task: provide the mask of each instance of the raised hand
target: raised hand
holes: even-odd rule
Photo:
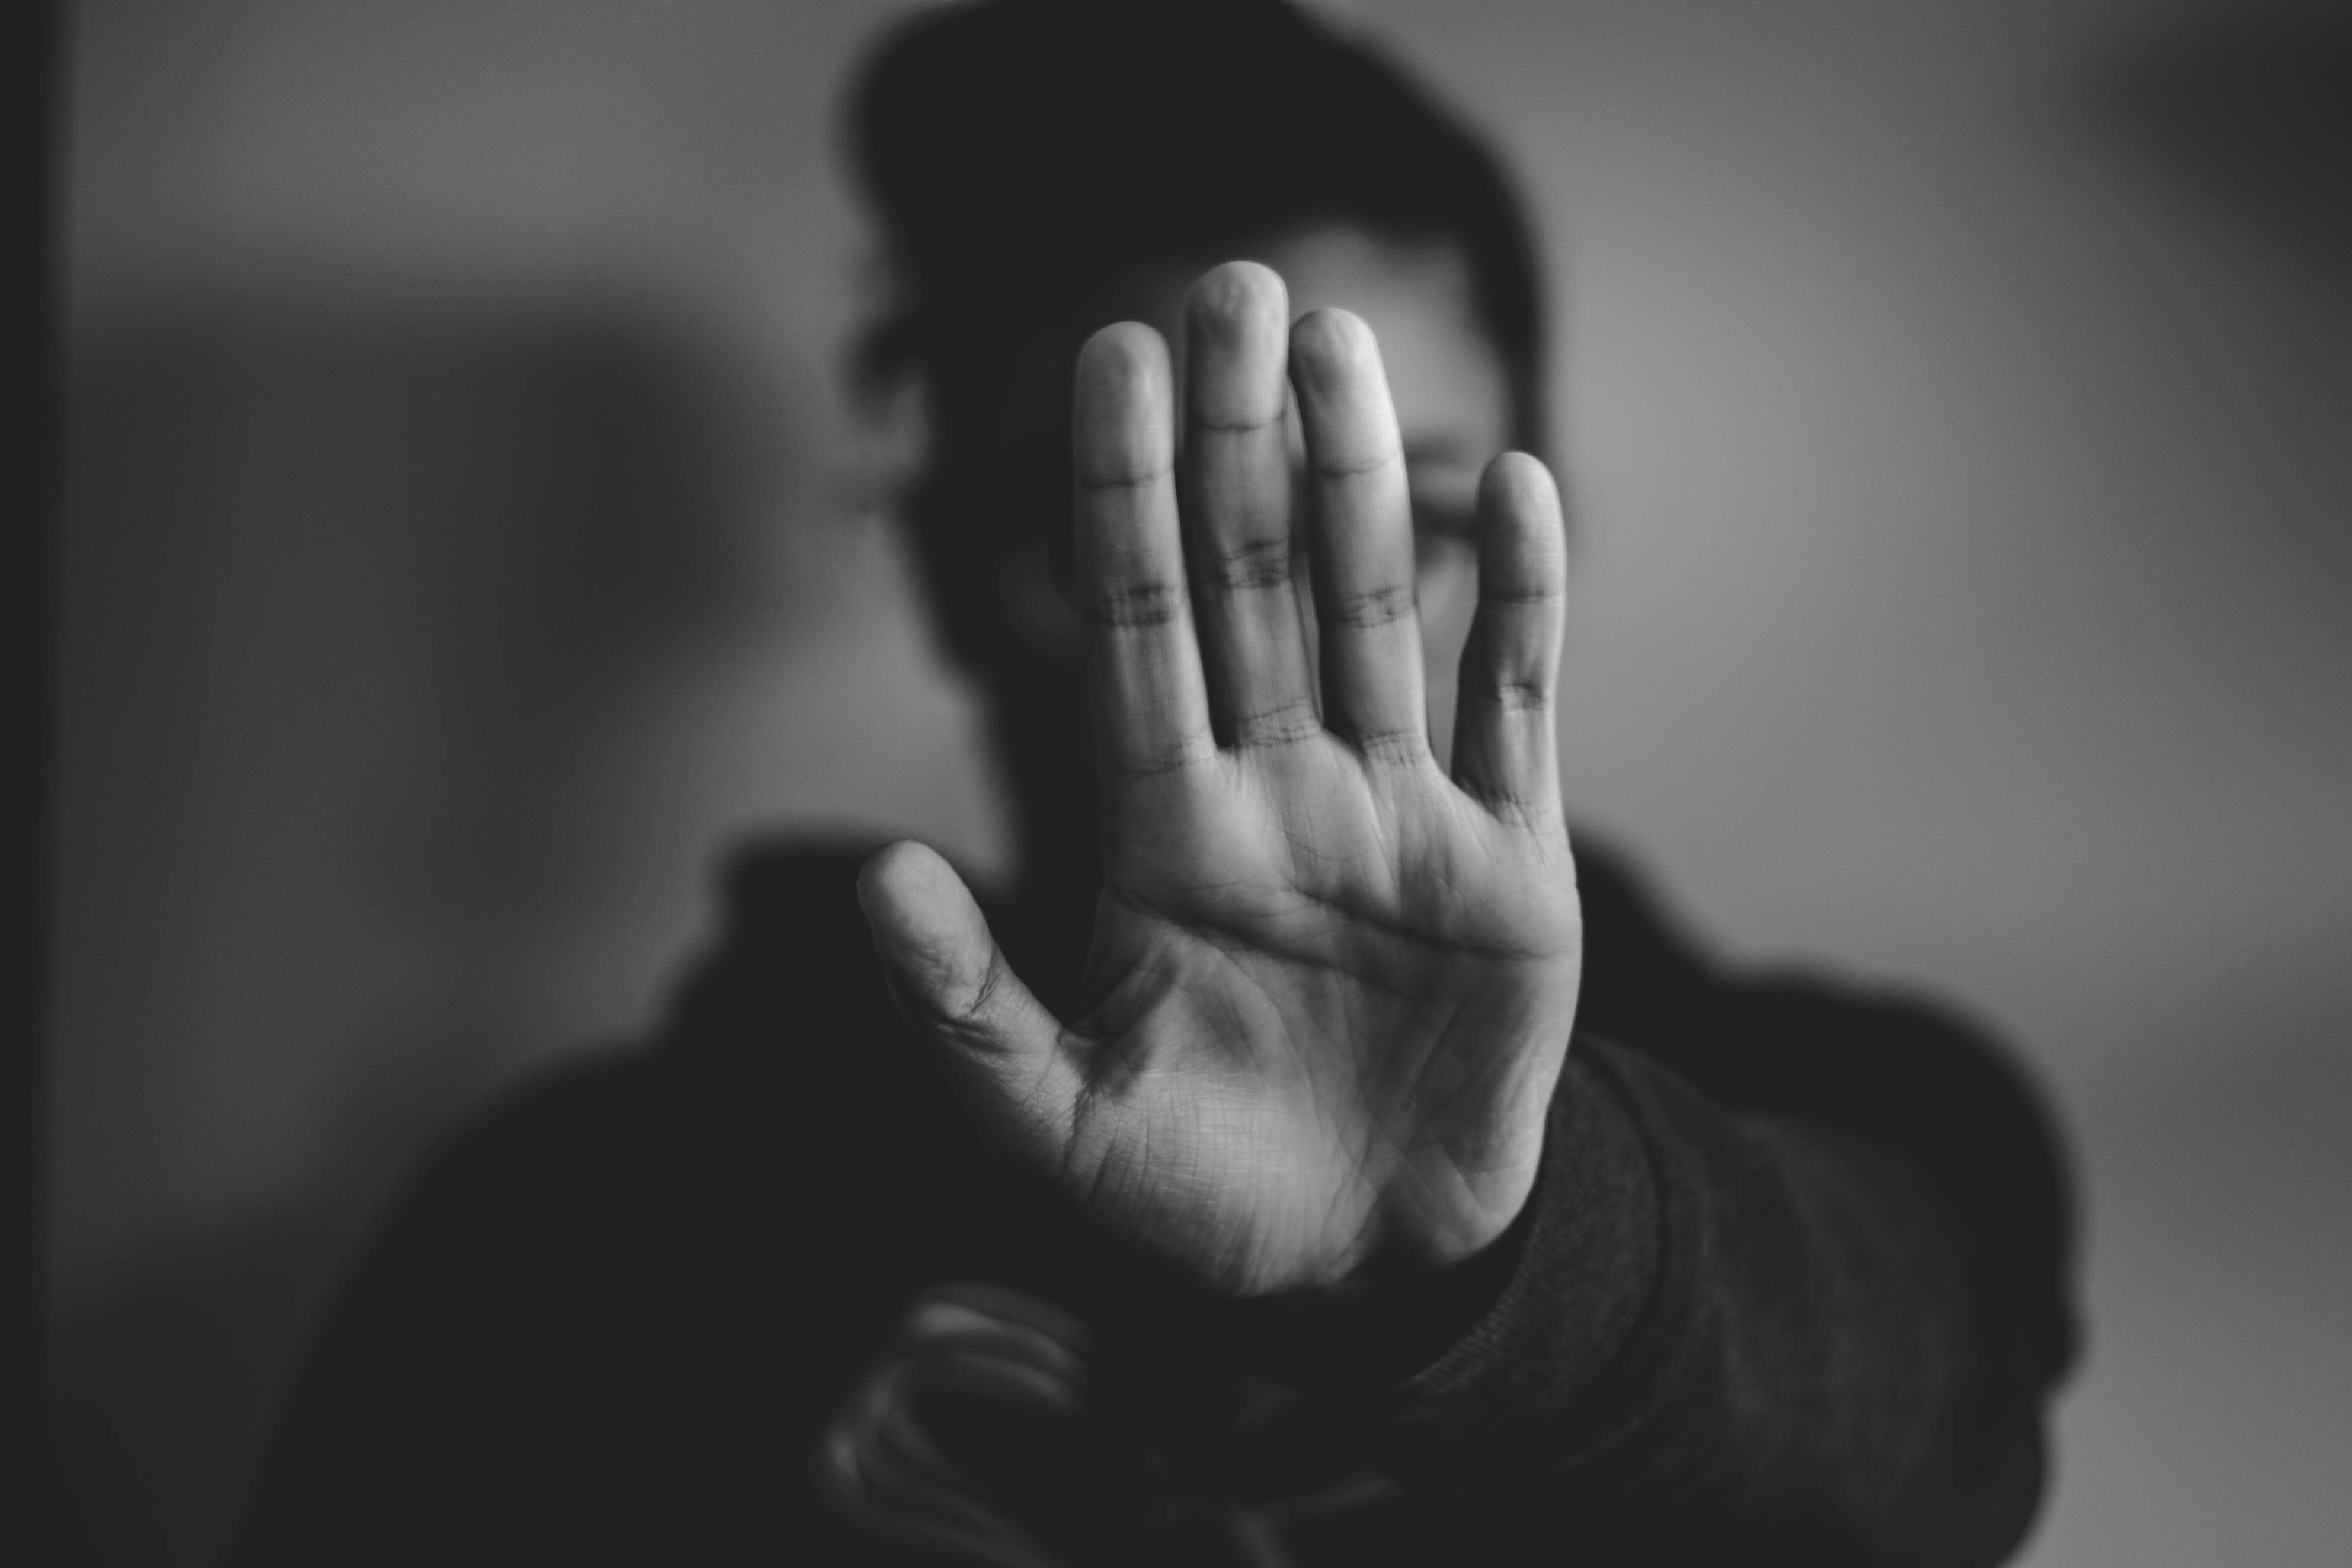
[[[1180,487],[1170,356],[1157,332],[1129,321],[1095,334],[1076,370],[1076,571],[1097,695],[1105,871],[1080,1010],[1058,1021],[1011,971],[971,897],[940,857],[912,842],[885,848],[866,868],[859,892],[903,1013],[942,1054],[991,1140],[1044,1172],[1094,1219],[1219,1290],[1238,1296],[1337,1284],[1365,1272],[1439,1266],[1472,1255],[1507,1227],[1530,1191],[1580,991],[1580,916],[1559,792],[1553,707],[1563,626],[1564,539],[1557,492],[1540,462],[1511,453],[1488,466],[1478,500],[1479,604],[1461,667],[1452,779],[1427,743],[1410,505],[1396,423],[1372,334],[1346,311],[1314,311],[1291,326],[1281,279],[1253,263],[1230,263],[1199,279],[1188,300],[1186,430]],[[1294,389],[1308,463],[1305,487],[1293,486],[1286,431],[1286,388]],[[1313,562],[1311,608],[1292,581],[1300,560]]]

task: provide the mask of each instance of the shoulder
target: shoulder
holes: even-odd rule
[[[897,1060],[898,1027],[854,898],[863,845],[768,843],[735,858],[724,879],[725,921],[719,936],[683,975],[652,1037],[540,1069],[460,1121],[424,1151],[362,1265],[404,1293],[436,1281],[512,1279],[518,1288],[561,1279],[572,1289],[604,1258],[647,1259],[691,1244],[710,1226],[760,1223],[793,1193],[816,1182],[882,1105],[925,1087]]]
[[[858,872],[881,838],[835,838],[761,840],[740,848],[731,858],[720,881],[721,921],[719,939],[688,970],[671,996],[664,1039],[690,1047],[713,1032],[725,1037],[782,1022],[798,1026],[814,1006],[831,1015],[887,1000],[879,967],[856,897]]]
[[[691,1125],[701,1100],[772,1075],[800,1079],[827,1072],[827,1063],[866,1053],[813,1047],[821,1037],[868,1033],[887,1023],[888,1002],[855,900],[856,878],[867,848],[856,842],[764,843],[734,856],[722,879],[723,919],[717,940],[685,968],[651,1037],[624,1047],[601,1049],[540,1070],[455,1127],[429,1153],[415,1200],[448,1186],[479,1196],[497,1191],[515,1202],[643,1184],[647,1163],[696,1163],[709,1152]]]
[[[1584,978],[1580,1026],[1591,1032],[1619,1037],[1639,1036],[1671,1026],[1721,983],[1712,959],[1668,909],[1650,881],[1618,842],[1582,825],[1575,825],[1571,833],[1584,925]]]
[[[256,1542],[335,1540],[394,1506],[418,1538],[446,1541],[470,1521],[499,1520],[522,1535],[572,1519],[623,1529],[704,1515],[723,1521],[785,1482],[745,1481],[744,1466],[773,1464],[799,1405],[840,1369],[809,1362],[812,1345],[834,1346],[851,1368],[877,1309],[929,1241],[926,1215],[957,1216],[930,1195],[943,1149],[962,1129],[914,1095],[874,1094],[867,1087],[900,1070],[854,898],[857,847],[768,847],[735,864],[725,933],[685,981],[654,1038],[544,1069],[465,1119],[429,1147],[371,1235],[313,1342],[257,1502]],[[328,1560],[334,1553],[256,1550],[256,1560]]]
[[[939,1079],[913,1048],[893,1006],[855,893],[858,870],[877,841],[835,839],[761,842],[733,856],[720,883],[724,914],[718,936],[684,971],[650,1039],[534,1076],[460,1126],[434,1152],[404,1209],[447,1222],[438,1194],[468,1209],[544,1205],[572,1215],[611,1219],[614,1205],[633,1212],[694,1200],[755,1225],[829,1180],[846,1160],[889,1151],[894,1162],[866,1181],[877,1204],[929,1169],[915,1152],[954,1152],[971,1136]]]
[[[408,1343],[476,1338],[508,1309],[532,1315],[551,1300],[564,1306],[545,1328],[557,1335],[608,1287],[643,1277],[649,1264],[667,1266],[691,1238],[677,1218],[705,1212],[715,1173],[671,1128],[664,1065],[642,1048],[608,1049],[538,1073],[462,1121],[425,1151],[398,1199],[383,1215],[345,1290],[346,1303],[372,1321],[362,1332]]]
[[[772,840],[737,853],[723,878],[724,922],[720,935],[674,991],[655,1048],[671,1121],[739,1192],[765,1193],[824,1181],[847,1160],[869,1166],[886,1150],[893,1159],[867,1178],[877,1204],[902,1195],[910,1205],[930,1162],[922,1153],[961,1151],[972,1135],[940,1075],[919,1052],[897,1013],[856,893],[859,869],[881,839]]]
[[[1990,1215],[2048,1269],[2071,1249],[2072,1218],[2061,1142],[2044,1095],[2023,1061],[1977,1020],[1947,1000],[1906,987],[1858,980],[1813,966],[1752,967],[1722,963],[1688,938],[1621,850],[1581,832],[1575,838],[1587,924],[1587,990],[1578,1032],[1669,1072],[1718,1110],[1744,1119],[1807,1125],[1895,1158],[1924,1182],[1939,1202],[1977,1226]]]

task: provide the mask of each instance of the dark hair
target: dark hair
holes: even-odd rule
[[[975,564],[1017,519],[991,518],[976,454],[955,449],[990,418],[1007,353],[1034,351],[1041,322],[1055,322],[1108,279],[1154,263],[1215,261],[1254,241],[1328,219],[1410,241],[1442,237],[1458,245],[1471,269],[1475,308],[1507,368],[1521,446],[1538,445],[1542,327],[1531,237],[1496,156],[1387,58],[1280,0],[980,0],[922,13],[885,37],[854,84],[846,116],[853,163],[881,223],[892,271],[892,311],[865,343],[861,368],[880,381],[922,371],[936,417],[932,469],[911,503],[929,576]],[[970,580],[932,584],[971,594]]]

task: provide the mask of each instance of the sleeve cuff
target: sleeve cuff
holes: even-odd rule
[[[1475,1257],[1436,1274],[1347,1297],[1277,1298],[1231,1306],[1226,1326],[1242,1361],[1294,1386],[1328,1395],[1371,1400],[1383,1421],[1444,1446],[1450,1433],[1479,1431],[1496,1408],[1535,1397],[1552,1406],[1594,1382],[1640,1315],[1657,1268],[1657,1205],[1647,1156],[1616,1089],[1586,1058],[1581,1041],[1571,1050],[1549,1110],[1542,1162],[1527,1204],[1504,1235]]]
[[[1613,1075],[1601,1063],[1611,1048],[1580,1039],[1571,1052],[1551,1109],[1538,1179],[1519,1221],[1516,1251],[1486,1309],[1446,1348],[1387,1392],[1380,1412],[1387,1447],[1412,1468],[1448,1470],[1523,1427],[1547,1426],[1584,1401],[1618,1358],[1650,1302],[1660,1268],[1662,1207],[1649,1155]]]

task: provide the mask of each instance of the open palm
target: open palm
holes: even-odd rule
[[[1123,322],[1095,334],[1077,363],[1075,426],[1079,595],[1091,622],[1106,870],[1080,1011],[1057,1021],[1011,972],[969,894],[940,858],[914,843],[891,846],[868,863],[860,891],[903,1011],[943,1055],[992,1139],[1047,1172],[1090,1216],[1219,1289],[1237,1295],[1336,1284],[1370,1268],[1441,1265],[1473,1254],[1508,1226],[1534,1182],[1547,1107],[1568,1045],[1580,975],[1579,904],[1559,795],[1552,710],[1563,617],[1564,542],[1556,493],[1541,464],[1519,455],[1496,458],[1480,488],[1480,604],[1462,662],[1452,779],[1427,744],[1410,505],[1395,418],[1370,331],[1345,311],[1317,311],[1291,325],[1282,282],[1264,267],[1233,262],[1196,282],[1188,303],[1188,381],[1181,474],[1168,351],[1150,328]],[[1285,430],[1292,390],[1307,452],[1307,484],[1293,486]],[[1299,560],[1312,562],[1311,605],[1292,580]]]

